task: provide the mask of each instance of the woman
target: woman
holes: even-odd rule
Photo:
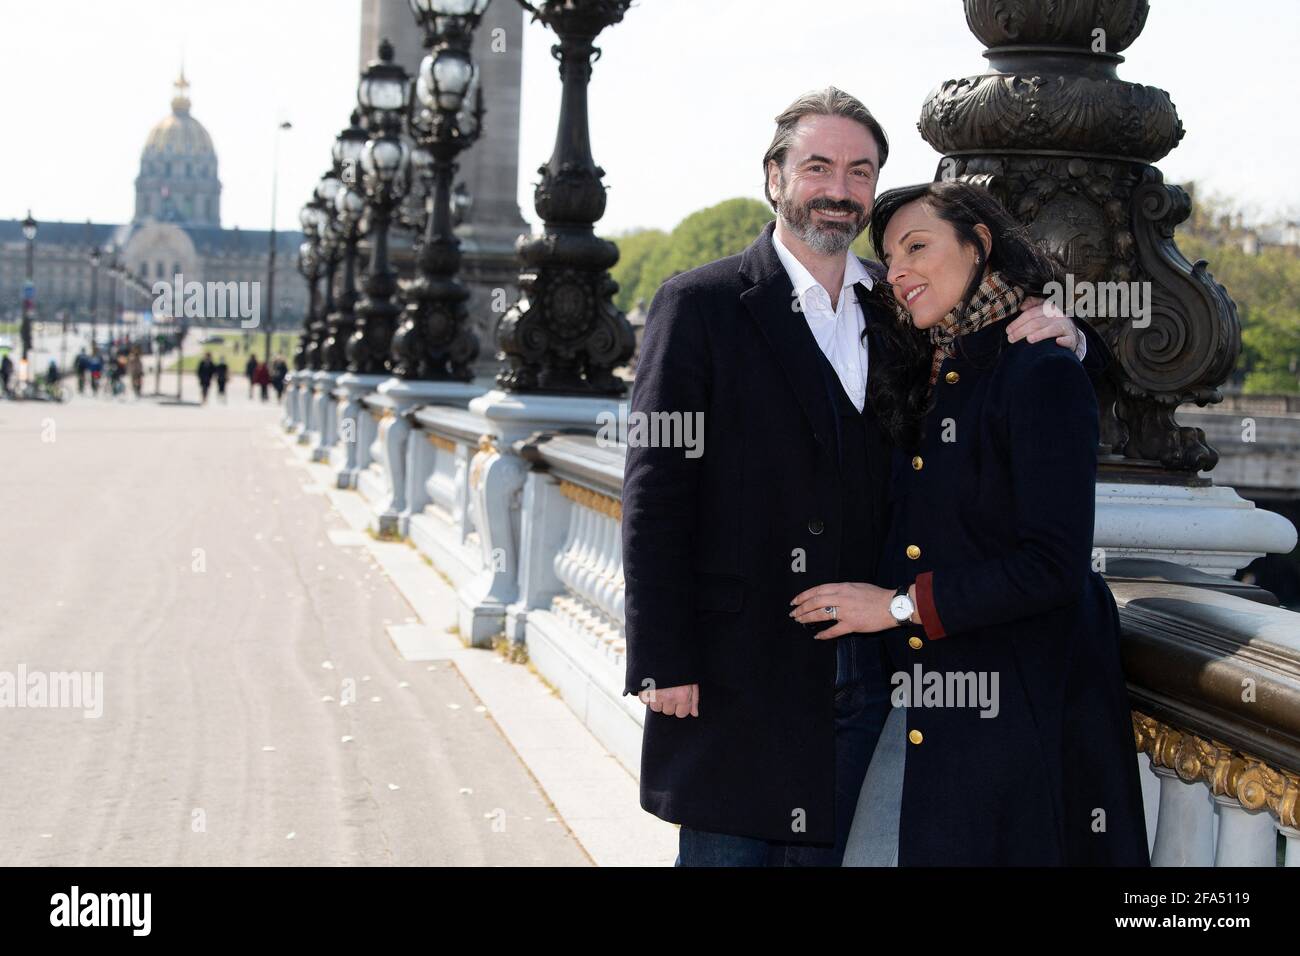
[[[894,447],[890,485],[891,521],[878,574],[884,588],[865,583],[826,584],[797,595],[793,615],[802,622],[836,621],[818,640],[853,632],[880,633],[894,703],[863,784],[845,857],[845,865],[1146,865],[1147,845],[1127,696],[1120,666],[1117,610],[1103,579],[1091,569],[1098,417],[1095,393],[1076,356],[1050,341],[1007,343],[1004,323],[1015,317],[1026,294],[1041,294],[1058,270],[988,192],[964,183],[935,183],[889,191],[875,202],[870,236],[887,275],[897,322],[869,329],[869,398]]]

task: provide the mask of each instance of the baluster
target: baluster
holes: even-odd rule
[[[1152,855],[1152,865],[1166,867],[1197,866],[1212,866],[1215,861],[1214,838],[1214,808],[1208,788],[1200,783],[1189,783],[1180,779],[1174,770],[1157,766],[1154,770],[1160,781],[1160,798],[1157,830]]]
[[[1283,826],[1278,826],[1278,831],[1285,837],[1283,866],[1289,868],[1300,868],[1300,830]]]
[[[1219,821],[1214,866],[1219,867],[1272,867],[1276,865],[1276,828],[1273,818],[1265,811],[1248,811],[1234,798],[1225,795],[1213,797],[1219,813]]]

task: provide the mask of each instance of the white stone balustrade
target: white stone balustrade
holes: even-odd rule
[[[459,408],[429,405],[414,412],[410,420],[413,428],[408,445],[407,461],[411,473],[407,476],[408,502],[407,532],[413,544],[433,562],[459,592],[467,589],[484,568],[481,546],[470,501],[471,461],[478,451],[484,423],[479,417]]]
[[[342,376],[337,384],[339,430],[333,448],[341,487],[356,487],[367,498],[380,529],[408,536],[458,592],[461,640],[482,646],[499,636],[526,646],[531,661],[607,748],[634,774],[638,772],[643,705],[622,693],[625,650],[624,584],[621,545],[621,487],[626,448],[604,446],[591,433],[600,401],[547,399],[530,403],[492,392],[465,405],[465,394],[434,403],[366,377]],[[1179,555],[1141,546],[1130,528],[1120,552],[1146,559],[1109,578],[1119,601],[1125,634],[1125,666],[1138,704],[1152,696],[1179,703],[1177,724],[1166,724],[1135,710],[1135,728],[1154,866],[1300,866],[1300,774],[1292,752],[1300,738],[1300,714],[1275,703],[1300,697],[1300,617],[1239,595],[1247,590],[1222,577],[1232,561],[1204,561],[1205,555],[1244,555],[1214,524],[1215,537],[1191,565],[1211,573],[1201,576],[1183,563],[1162,580],[1150,570]],[[1199,718],[1194,704],[1213,687],[1238,688],[1244,674],[1259,680],[1272,711],[1219,711],[1213,720]],[[1199,663],[1188,669],[1201,682],[1180,702],[1164,675],[1177,654]],[[1244,740],[1277,738],[1281,748],[1256,758],[1221,741],[1236,728]],[[1190,538],[1172,543],[1178,551],[1194,550]],[[1272,519],[1241,508],[1257,524]],[[1133,507],[1152,508],[1154,500],[1133,500]],[[1180,506],[1200,506],[1189,497]]]
[[[1158,808],[1153,815],[1148,804],[1148,821],[1154,816],[1155,827],[1148,835],[1152,844],[1152,865],[1168,867],[1251,867],[1300,866],[1300,834],[1293,825],[1300,810],[1300,774],[1281,771],[1265,762],[1189,730],[1180,730],[1135,710],[1134,729],[1138,746],[1151,758],[1143,772],[1158,779]],[[1150,792],[1144,785],[1144,798]]]

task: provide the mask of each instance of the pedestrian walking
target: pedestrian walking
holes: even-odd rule
[[[123,393],[125,390],[124,380],[126,375],[126,361],[125,356],[118,354],[112,360],[110,371],[111,386],[111,390],[110,394],[115,397]]]
[[[227,397],[226,390],[229,374],[229,367],[223,355],[215,367],[215,373],[218,390],[218,395],[223,403],[227,402]]]
[[[260,396],[262,402],[268,402],[268,387],[270,383],[270,374],[266,363],[262,362],[256,362],[256,366],[252,374],[252,382],[260,388]]]
[[[207,351],[199,364],[197,371],[201,393],[201,402],[206,404],[210,387],[217,367],[212,358],[211,353]]]
[[[84,349],[81,349],[74,362],[77,379],[77,386],[78,394],[84,394],[87,374],[89,369],[89,359]]]
[[[285,387],[288,371],[288,365],[282,356],[277,355],[273,363],[271,378],[271,382],[276,392],[277,402],[281,401]]]
[[[0,359],[0,386],[2,386],[4,395],[10,398],[10,382],[13,372],[14,367],[7,351]]]
[[[245,373],[249,380],[249,399],[253,399],[255,381],[254,380],[255,373],[259,363],[255,355],[251,353],[245,366]]]
[[[134,347],[131,351],[128,361],[128,371],[132,389],[138,400],[142,395],[142,385],[144,370],[141,354],[139,347]]]

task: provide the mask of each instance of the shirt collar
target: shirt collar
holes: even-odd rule
[[[777,255],[790,278],[796,294],[802,298],[812,287],[821,285],[796,257],[782,242],[774,228],[772,238]],[[869,290],[873,287],[873,279],[857,256],[850,250],[846,250],[846,265],[842,288],[848,288],[859,282],[863,283]]]

